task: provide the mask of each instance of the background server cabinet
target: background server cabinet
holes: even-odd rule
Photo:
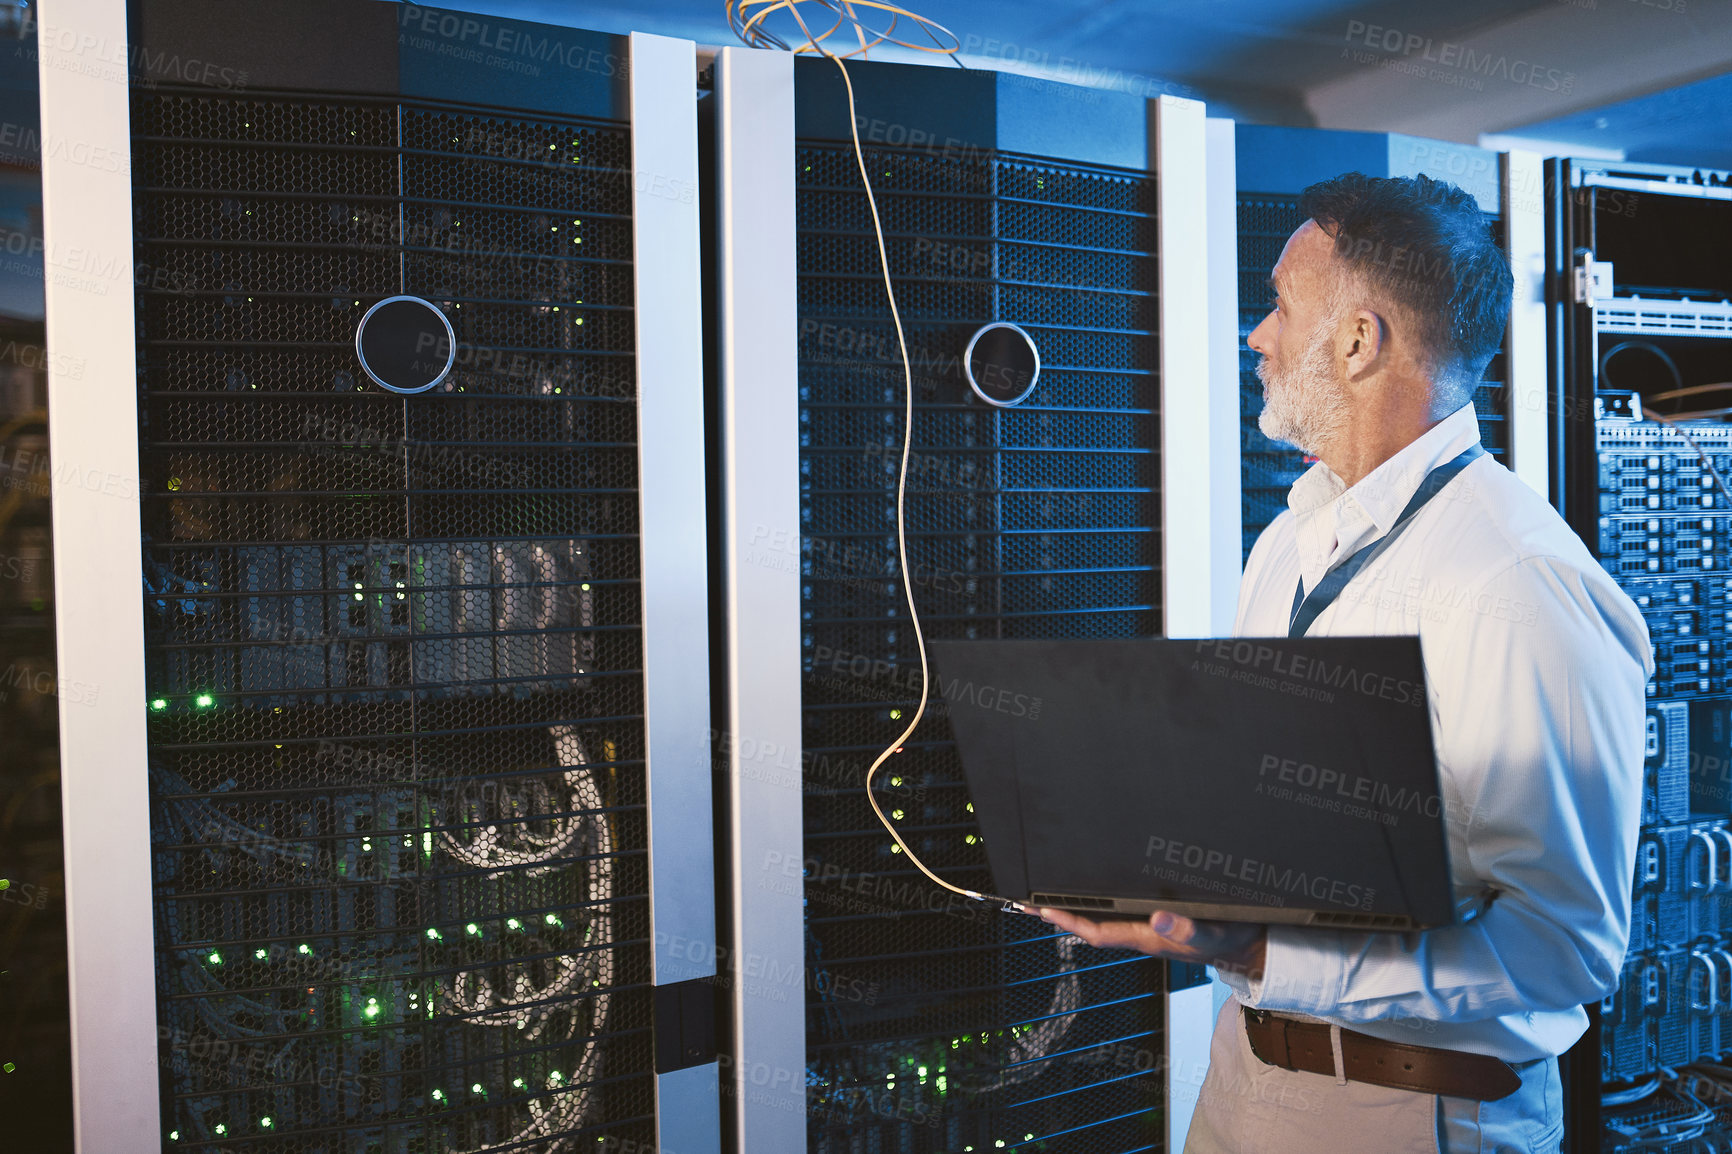
[[[49,64],[45,139],[116,133],[115,94],[127,98],[128,136],[107,140],[131,186],[47,178],[49,244],[78,247],[116,221],[130,222],[131,316],[109,315],[116,345],[137,338],[97,398],[67,382],[52,397],[61,431],[55,458],[126,470],[116,431],[130,424],[138,480],[132,533],[105,537],[98,566],[77,499],[60,510],[61,572],[88,570],[61,604],[63,675],[100,684],[114,723],[106,762],[82,738],[68,746],[68,845],[78,1123],[84,1150],[304,1150],[381,1153],[715,1146],[715,1045],[707,1009],[714,964],[707,728],[696,119],[694,50],[688,42],[607,36],[410,6],[332,2],[233,7],[175,2],[133,5],[129,38],[114,6],[66,10],[88,33],[131,48],[132,84],[76,89]],[[403,294],[429,301],[455,336],[411,351],[452,362],[449,377],[413,396],[383,389],[357,355],[356,328],[373,306]],[[63,336],[83,303],[74,284],[48,301]],[[91,634],[113,603],[128,603],[136,629]]]
[[[1732,173],[1656,165],[1548,160],[1551,360],[1560,391],[1550,419],[1558,466],[1553,491],[1572,524],[1644,612],[1658,670],[1650,684],[1645,795],[1633,895],[1631,939],[1620,988],[1597,1008],[1596,1024],[1578,1048],[1571,1149],[1620,1150],[1666,1135],[1679,1144],[1694,1135],[1717,1148],[1732,1137],[1727,1090],[1718,1078],[1672,1075],[1690,1063],[1719,1063],[1732,1048],[1732,857],[1728,655],[1728,542],[1732,505],[1714,474],[1732,484],[1732,428],[1725,423],[1732,354]],[[1676,419],[1675,427],[1647,417],[1645,413]]]
[[[952,897],[913,869],[875,819],[861,791],[865,768],[911,717],[921,676],[896,559],[895,478],[902,445],[904,380],[835,62],[728,49],[717,62],[720,424],[725,491],[722,563],[731,643],[724,755],[735,779],[732,931],[778,973],[803,962],[805,987],[741,989],[735,999],[741,1149],[947,1151],[1005,1146],[1095,1152],[1163,1149],[1180,1139],[1206,1056],[1209,996],[1198,977],[1133,953],[1094,950],[1036,920]],[[928,638],[1201,636],[1231,625],[1231,588],[1210,587],[1210,565],[1223,555],[1236,575],[1235,430],[1231,408],[1211,424],[1207,126],[1196,102],[1138,99],[984,72],[850,63],[859,124],[912,363],[916,423],[907,480],[908,571]],[[957,885],[988,887],[984,853],[941,707],[879,773],[880,798],[916,854]],[[958,365],[972,332],[993,320],[1020,324],[1038,345],[1042,373],[1026,402],[998,409],[972,396]]]
[[[1511,260],[1518,296],[1503,349],[1493,358],[1473,399],[1486,451],[1544,492],[1546,487],[1545,383],[1541,221],[1544,207],[1539,158],[1405,135],[1241,125],[1237,128],[1240,397],[1242,418],[1243,552],[1246,557],[1260,532],[1286,507],[1287,490],[1312,461],[1290,446],[1270,442],[1257,427],[1264,391],[1255,371],[1259,358],[1243,342],[1268,313],[1271,294],[1266,282],[1289,235],[1305,221],[1298,208],[1299,193],[1309,184],[1355,170],[1371,176],[1427,176],[1457,184],[1475,197]]]

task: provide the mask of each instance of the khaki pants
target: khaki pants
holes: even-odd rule
[[[1286,1070],[1261,1062],[1250,1050],[1237,1000],[1229,998],[1222,1008],[1212,1039],[1209,1069],[1199,1095],[1183,1154],[1344,1154],[1366,1150],[1386,1154],[1556,1154],[1562,1133],[1562,1089],[1556,1058],[1517,1065],[1523,1087],[1500,1101],[1484,1102],[1391,1089],[1358,1082],[1338,1083],[1334,1077]]]

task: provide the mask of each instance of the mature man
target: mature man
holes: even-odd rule
[[[1480,917],[1429,932],[1400,935],[1194,921],[1160,911],[1148,921],[1101,922],[1047,909],[1041,915],[1091,942],[1213,964],[1233,992],[1218,1020],[1186,1154],[1304,1154],[1311,1151],[1556,1151],[1563,1098],[1556,1059],[1586,1028],[1582,1006],[1615,988],[1627,942],[1643,761],[1644,683],[1654,667],[1642,616],[1547,502],[1481,450],[1471,394],[1500,342],[1512,294],[1511,275],[1471,196],[1429,178],[1376,179],[1353,173],[1307,188],[1300,203],[1309,220],[1290,237],[1272,276],[1273,310],[1249,338],[1265,388],[1263,431],[1319,457],[1252,551],[1242,581],[1235,632],[1246,636],[1418,634],[1426,667],[1452,866],[1458,895],[1491,887],[1497,895]]]

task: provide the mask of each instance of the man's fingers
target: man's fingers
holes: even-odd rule
[[[1092,946],[1103,948],[1128,948],[1151,954],[1164,952],[1170,944],[1154,933],[1145,922],[1125,919],[1096,923],[1091,927],[1094,932],[1080,935]]]
[[[1169,911],[1161,910],[1154,913],[1150,919],[1150,928],[1158,935],[1175,944],[1183,945],[1191,943],[1197,934],[1198,927],[1194,920]]]
[[[1041,909],[1040,916],[1051,924],[1082,939],[1091,946],[1099,948],[1128,948],[1147,953],[1161,953],[1174,944],[1151,931],[1148,923],[1131,919],[1109,919],[1100,921],[1068,911],[1056,909]]]
[[[1185,962],[1210,962],[1229,937],[1239,936],[1255,928],[1224,922],[1200,922],[1169,910],[1157,910],[1144,922],[1135,918],[1104,918],[1099,921],[1071,911],[1044,907],[1037,911],[1043,920],[1104,950],[1135,950]]]
[[[1100,929],[1100,924],[1093,918],[1087,918],[1079,913],[1072,913],[1068,910],[1048,910],[1041,910],[1041,919],[1086,941],[1090,930]]]

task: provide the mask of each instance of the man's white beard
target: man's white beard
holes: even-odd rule
[[[1334,343],[1340,315],[1333,315],[1318,324],[1291,366],[1279,366],[1264,356],[1255,370],[1264,387],[1265,403],[1259,419],[1260,430],[1271,440],[1289,443],[1314,456],[1347,426],[1348,396],[1335,364]]]

